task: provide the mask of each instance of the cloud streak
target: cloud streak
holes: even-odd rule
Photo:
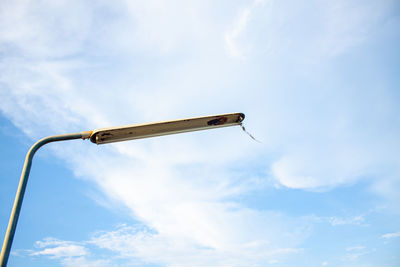
[[[382,238],[389,239],[400,237],[400,232],[392,232],[394,233],[389,233],[382,235]]]
[[[156,263],[163,264],[167,262],[169,266],[186,266],[189,260],[192,266],[204,266],[208,265],[217,266],[231,266],[256,265],[260,260],[274,262],[286,255],[301,253],[303,249],[295,248],[281,248],[271,249],[271,245],[263,241],[237,245],[233,244],[230,248],[221,250],[195,244],[188,247],[188,240],[171,239],[153,231],[142,227],[133,227],[125,225],[119,225],[114,230],[106,232],[99,232],[93,235],[91,239],[87,241],[77,242],[65,241],[49,238],[36,242],[37,249],[33,251],[26,251],[33,256],[45,256],[58,260],[65,266],[72,266],[72,264],[83,264],[86,266],[107,266],[110,262],[119,263],[125,266],[131,266],[144,265],[147,263]],[[94,257],[93,251],[101,249],[104,256],[98,255]]]

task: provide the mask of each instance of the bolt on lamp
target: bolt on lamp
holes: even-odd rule
[[[0,261],[0,267],[6,267],[18,220],[27,183],[34,154],[40,147],[48,143],[67,140],[78,139],[87,139],[96,144],[103,144],[158,136],[181,133],[202,130],[231,126],[240,125],[246,116],[242,113],[232,113],[228,114],[191,118],[153,123],[130,125],[118,127],[106,128],[90,131],[45,137],[34,144],[27,153],[16,195],[8,226],[6,232],[1,252]]]

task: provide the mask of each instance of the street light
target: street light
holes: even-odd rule
[[[229,126],[240,125],[245,117],[244,113],[232,113],[226,114],[169,121],[153,123],[130,125],[118,127],[106,128],[78,133],[51,136],[43,138],[34,144],[27,153],[16,195],[14,203],[2,248],[0,259],[0,267],[6,267],[13,240],[18,220],[27,183],[34,154],[40,147],[48,143],[52,142],[76,139],[87,139],[96,144],[103,144],[122,141],[159,136],[186,132],[210,129]]]

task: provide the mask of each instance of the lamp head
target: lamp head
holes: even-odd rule
[[[167,121],[152,123],[129,125],[118,127],[106,128],[94,130],[90,137],[91,142],[98,144],[103,144],[115,142],[131,140],[165,135],[209,129],[239,125],[240,125],[246,116],[242,113],[232,113],[226,114],[209,116]]]

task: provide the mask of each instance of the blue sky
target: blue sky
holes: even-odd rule
[[[234,127],[97,146],[81,140],[48,144],[35,157],[8,266],[400,266],[400,162],[399,158],[400,110],[399,71],[400,49],[400,4],[396,1],[272,1],[66,1],[27,1],[3,1],[0,5],[0,127],[1,142],[0,235],[4,236],[26,151],[38,139],[45,136],[113,126],[232,112],[246,113],[244,125],[261,143],[254,142],[238,127]]]

